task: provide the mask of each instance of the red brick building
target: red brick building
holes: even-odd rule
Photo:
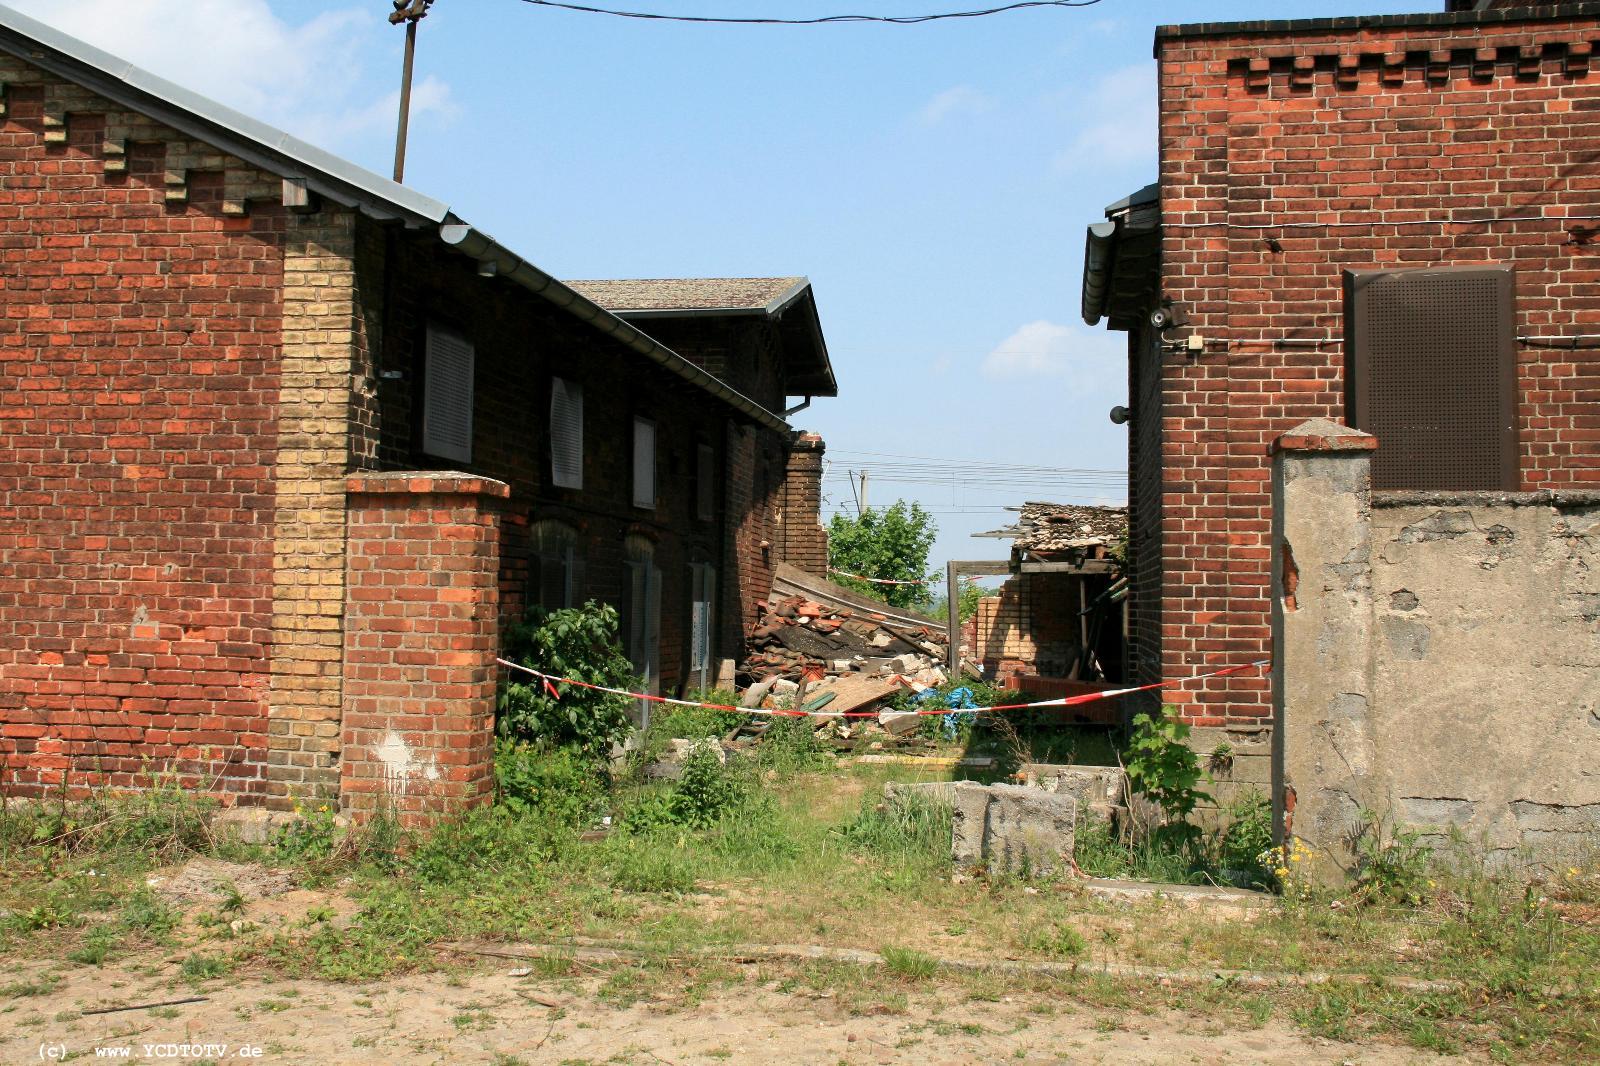
[[[1160,175],[1157,184],[1115,205],[1088,232],[1083,318],[1129,333],[1132,672],[1138,681],[1263,659],[1270,653],[1268,443],[1307,418],[1332,418],[1377,434],[1376,488],[1532,491],[1600,486],[1600,66],[1600,2],[1531,6],[1461,3],[1431,14],[1160,27],[1155,42],[1160,92]],[[1200,724],[1247,726],[1271,714],[1266,678],[1238,676],[1177,694],[1186,715]]]
[[[235,801],[283,806],[297,798],[339,796],[346,810],[368,809],[385,793],[412,816],[481,797],[487,780],[499,629],[533,603],[613,602],[622,611],[630,654],[658,688],[714,678],[718,661],[737,656],[744,615],[790,543],[816,536],[817,516],[791,512],[821,442],[795,439],[784,417],[785,398],[835,392],[809,285],[785,278],[790,301],[750,332],[730,328],[723,349],[681,352],[533,266],[432,199],[376,176],[15,13],[0,8],[0,465],[0,744],[7,792],[35,795],[64,783],[132,785],[163,769]]]

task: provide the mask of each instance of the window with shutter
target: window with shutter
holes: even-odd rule
[[[656,505],[656,424],[648,419],[636,418],[633,424],[633,503],[636,508],[654,509]]]
[[[700,688],[709,688],[712,682],[713,638],[715,588],[715,568],[706,563],[690,564],[691,610],[690,628],[691,638],[690,670]]]
[[[552,378],[550,425],[552,483],[560,488],[581,489],[583,485],[583,388],[581,383],[559,378]]]
[[[426,336],[423,392],[422,447],[426,454],[440,458],[470,463],[472,458],[474,383],[474,347],[463,335],[439,324],[428,324]]]
[[[696,513],[699,520],[705,522],[713,521],[715,512],[715,451],[710,444],[698,444],[696,455]]]
[[[1347,423],[1379,438],[1372,466],[1374,489],[1462,490],[1517,490],[1520,486],[1516,409],[1514,282],[1511,268],[1494,266],[1344,272],[1345,395]]]
[[[581,563],[577,556],[577,534],[571,527],[553,520],[544,520],[534,524],[531,534],[530,587],[530,602],[551,611],[570,607],[582,602]]]
[[[655,565],[653,543],[646,537],[631,535],[625,539],[624,552],[627,586],[619,624],[619,634],[625,642],[625,651],[641,685],[640,691],[655,694],[659,681],[659,644],[661,597],[661,572]],[[649,701],[639,700],[634,710],[633,720],[641,729],[649,727]]]

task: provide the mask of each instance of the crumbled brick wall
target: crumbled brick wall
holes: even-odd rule
[[[493,717],[498,668],[498,505],[509,492],[503,483],[463,475],[402,472],[350,476],[348,600],[343,645],[342,799],[345,810],[359,819],[383,811],[410,825],[490,799],[493,791]]]
[[[258,799],[267,789],[268,660],[274,611],[272,582],[282,275],[289,222],[280,207],[278,180],[17,60],[0,57],[0,351],[9,385],[0,395],[0,727],[10,792],[37,794],[62,782],[138,785],[146,770],[180,772],[191,787],[212,787],[232,799]]]
[[[1419,219],[1596,213],[1590,159],[1600,148],[1600,72],[1590,69],[1600,22],[1588,18],[1487,24],[1452,33],[1449,27],[1377,27],[1309,32],[1294,38],[1243,35],[1160,40],[1162,292],[1178,310],[1181,336],[1199,332],[1215,344],[1198,358],[1167,353],[1161,385],[1162,468],[1141,467],[1134,499],[1144,500],[1159,475],[1162,543],[1161,658],[1166,676],[1263,657],[1268,649],[1269,486],[1266,447],[1272,437],[1307,417],[1343,417],[1341,347],[1288,347],[1252,342],[1261,337],[1323,338],[1340,333],[1342,268],[1508,262],[1516,266],[1519,334],[1600,333],[1600,243],[1592,240],[1593,222],[1546,220],[1482,225],[1407,225]],[[1600,485],[1600,352],[1521,348],[1518,360],[1523,488]],[[1170,695],[1193,721],[1210,726],[1258,719],[1270,713],[1266,680],[1236,676]],[[1267,230],[1215,228],[1222,223],[1270,226]]]
[[[781,547],[778,560],[820,577],[828,577],[828,534],[821,524],[820,517],[822,496],[821,484],[825,446],[821,436],[809,433],[797,433],[792,440],[785,473],[784,496],[780,525]]]
[[[1079,600],[1078,579],[1066,574],[1027,574],[1010,577],[1001,585],[998,596],[987,597],[979,603],[992,605],[979,616],[977,657],[989,674],[1000,672],[1002,668],[1053,677],[1065,676],[1070,668],[1072,655],[1082,636],[1077,612]]]

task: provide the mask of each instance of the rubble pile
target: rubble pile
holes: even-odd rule
[[[902,678],[918,689],[943,683],[946,675],[939,665],[946,657],[945,635],[931,627],[891,628],[884,616],[849,606],[828,604],[796,595],[777,599],[764,606],[760,621],[750,636],[740,678],[753,688],[769,681],[814,682],[851,675]],[[776,687],[780,694],[794,691],[785,685]]]

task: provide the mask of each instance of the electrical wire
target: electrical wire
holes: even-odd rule
[[[885,16],[852,14],[804,18],[686,16],[602,8],[553,0],[522,0],[523,3],[583,13],[597,14],[642,20],[734,25],[786,25],[795,26],[852,23],[873,23],[897,25],[911,25],[944,20],[977,18],[1033,8],[1082,8],[1097,5],[1102,0],[1027,0],[985,9],[905,16]]]

